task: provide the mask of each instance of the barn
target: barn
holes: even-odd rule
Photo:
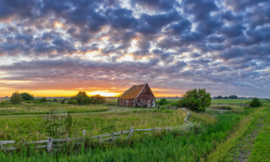
[[[146,83],[144,84],[138,85],[134,85],[122,94],[119,98],[119,106],[125,106],[142,107],[154,107],[155,105],[155,97],[148,84]]]

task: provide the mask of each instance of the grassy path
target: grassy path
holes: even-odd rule
[[[255,140],[255,143],[249,159],[249,161],[267,161],[269,162],[270,160],[270,107],[269,107],[265,110],[265,114],[262,125],[264,126],[260,129],[258,136]]]
[[[270,110],[267,106],[267,108],[261,108],[256,111],[243,119],[240,124],[238,129],[233,132],[225,143],[219,145],[215,152],[214,152],[208,156],[208,161],[237,161],[241,162],[250,161],[270,161],[270,154],[269,156],[270,148],[270,119]]]

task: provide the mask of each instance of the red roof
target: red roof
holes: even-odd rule
[[[119,99],[132,99],[136,98],[141,91],[145,85],[146,84],[141,84],[143,85],[135,85],[133,86],[129,89],[123,93]]]

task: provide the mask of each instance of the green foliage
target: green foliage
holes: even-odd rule
[[[232,110],[232,107],[227,105],[223,105],[219,106],[211,106],[212,109],[221,109],[228,110]]]
[[[33,95],[31,95],[28,93],[25,92],[20,94],[22,96],[23,100],[34,100],[34,99]]]
[[[71,98],[69,99],[72,100],[76,100],[79,105],[86,105],[91,103],[92,99],[88,97],[85,91],[79,91],[79,93]]]
[[[58,102],[58,100],[57,99],[53,99],[53,102]]]
[[[194,111],[205,111],[206,107],[211,105],[211,94],[206,92],[206,90],[204,89],[195,89],[187,91],[183,98],[179,101],[179,106],[182,107],[186,107]]]
[[[78,104],[77,100],[71,99],[69,101],[68,99],[68,104]]]
[[[162,98],[159,103],[161,105],[165,105],[169,103],[169,102],[166,98]]]
[[[69,99],[65,98],[61,100],[60,103],[63,104],[64,104],[66,100],[67,100]]]
[[[227,98],[230,99],[237,99],[239,97],[235,95],[231,95]]]
[[[10,102],[13,104],[17,104],[23,101],[23,99],[21,95],[17,92],[16,92],[14,93],[13,94],[11,98],[10,97]]]
[[[47,102],[47,98],[43,97],[40,99],[41,104],[42,103],[43,103]]]
[[[8,102],[6,101],[2,101],[0,104],[1,106],[8,105]]]
[[[69,99],[71,100],[75,100],[78,102],[76,103],[80,105],[95,104],[104,104],[106,102],[105,97],[98,95],[97,95],[90,97],[87,96],[86,92],[82,91],[79,92],[79,93],[71,98]],[[70,102],[74,103],[76,102],[72,101]]]
[[[262,104],[258,98],[253,98],[253,99],[250,104],[251,107],[258,107],[262,106]]]
[[[104,104],[106,102],[105,97],[98,95],[96,95],[92,97],[92,103],[95,104]]]

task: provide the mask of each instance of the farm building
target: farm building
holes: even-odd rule
[[[133,86],[122,94],[119,98],[119,106],[125,106],[142,107],[154,107],[155,105],[155,97],[148,84],[146,82],[145,84],[139,85],[135,85]]]

